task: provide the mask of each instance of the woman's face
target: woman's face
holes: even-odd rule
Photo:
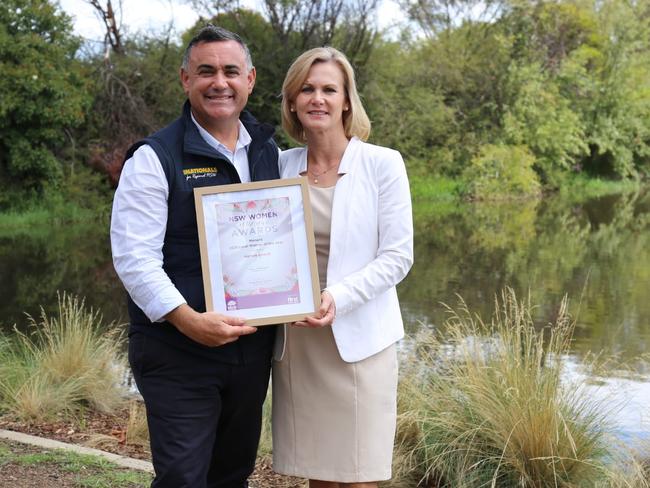
[[[343,74],[338,64],[331,62],[320,62],[312,65],[302,86],[291,107],[295,112],[304,129],[305,133],[314,132],[323,132],[333,130],[343,130],[342,113],[350,108],[346,95]]]

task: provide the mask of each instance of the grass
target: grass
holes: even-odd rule
[[[409,179],[411,195],[414,202],[427,201],[446,201],[448,202],[460,200],[464,184],[461,180],[446,177],[434,176],[412,175]]]
[[[434,203],[438,205],[446,204],[451,206],[456,205],[467,200],[465,196],[467,192],[467,183],[459,178],[454,178],[416,174],[411,174],[409,178],[412,199],[416,208],[423,205],[430,205]],[[583,174],[569,175],[563,181],[558,193],[575,199],[579,201],[614,194],[626,193],[639,190],[645,183],[633,179],[615,180],[590,177]]]
[[[633,191],[638,191],[643,184],[638,180],[631,179],[619,180],[603,179],[586,176],[582,174],[578,174],[567,178],[563,183],[558,193],[580,200],[591,198],[595,198],[615,194],[625,193]]]
[[[105,210],[100,211],[82,207],[74,203],[65,203],[61,202],[52,205],[34,206],[24,209],[12,211],[0,212],[0,237],[13,237],[19,235],[29,235],[42,233],[54,226],[67,225],[73,223],[87,223],[91,225],[97,225],[108,226]]]
[[[606,419],[609,410],[606,405],[593,402],[577,386],[564,383],[562,379],[562,357],[568,354],[574,325],[568,316],[566,299],[562,302],[552,323],[540,329],[536,328],[531,317],[531,304],[527,301],[519,301],[512,290],[505,290],[497,302],[492,320],[488,324],[470,312],[462,301],[457,311],[450,309],[444,339],[436,336],[419,337],[413,363],[407,364],[400,385],[398,430],[395,459],[395,477],[390,486],[414,487],[419,485],[467,488],[492,487],[506,488],[513,487],[647,487],[647,479],[638,463],[624,462],[623,447],[613,447]]]
[[[28,466],[47,466],[49,470],[72,474],[75,481],[76,486],[90,488],[125,488],[148,487],[151,482],[152,476],[146,473],[124,469],[100,457],[89,455],[83,455],[67,451],[59,450],[44,451],[39,448],[39,452],[33,453],[27,453],[13,452],[8,443],[0,440],[0,465],[10,464]]]
[[[0,338],[0,400],[3,411],[23,420],[32,421],[50,419],[60,414],[73,415],[81,409],[89,408],[102,412],[110,412],[121,405],[124,393],[121,380],[125,365],[121,344],[122,340],[116,333],[118,329],[109,325],[108,332],[100,333],[101,316],[93,310],[86,310],[83,300],[65,294],[59,297],[58,314],[51,318],[42,313],[39,320],[29,317],[29,333],[16,332],[16,337],[12,339],[6,337]]]

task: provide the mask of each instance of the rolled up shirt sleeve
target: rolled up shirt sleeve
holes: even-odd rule
[[[144,145],[137,149],[131,158],[125,162],[113,203],[110,232],[113,261],[116,272],[130,296],[152,322],[161,322],[167,314],[186,301],[173,284],[163,268],[163,256],[162,251],[166,229],[168,211],[167,202],[169,190],[167,180],[158,158],[150,146]]]

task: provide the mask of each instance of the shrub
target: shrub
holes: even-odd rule
[[[0,350],[2,354],[2,379],[0,383],[0,396],[4,410],[20,418],[31,420],[51,418],[58,414],[70,414],[87,407],[103,412],[111,412],[121,404],[124,392],[121,383],[125,362],[121,349],[121,339],[112,323],[108,328],[108,332],[100,332],[101,316],[92,310],[86,311],[83,299],[64,294],[59,299],[57,317],[48,317],[42,310],[40,322],[30,317],[30,334],[18,333],[18,337],[14,342],[4,338]]]
[[[525,146],[485,145],[477,156],[472,159],[470,165],[463,173],[464,178],[467,182],[467,193],[470,198],[482,200],[538,196],[541,188],[538,178],[533,168],[536,159]]]
[[[566,300],[562,303],[554,323],[540,330],[533,325],[528,302],[518,301],[512,290],[506,290],[496,304],[496,311],[491,322],[486,324],[476,317],[461,303],[460,311],[450,310],[450,317],[445,325],[445,342],[433,337],[419,341],[417,357],[406,371],[406,379],[401,382],[399,420],[396,473],[409,478],[411,483],[425,480],[432,485],[469,488],[486,486],[511,487],[552,487],[594,486],[604,477],[607,435],[606,412],[577,389],[562,382],[562,357],[568,352],[573,328],[566,311]],[[402,483],[396,479],[393,486],[416,486]]]

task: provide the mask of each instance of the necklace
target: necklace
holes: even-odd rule
[[[311,171],[308,166],[307,173],[312,176],[313,180],[313,181],[316,185],[318,182],[318,178],[333,169],[339,166],[338,162],[337,164],[331,166],[325,170],[318,173]]]

